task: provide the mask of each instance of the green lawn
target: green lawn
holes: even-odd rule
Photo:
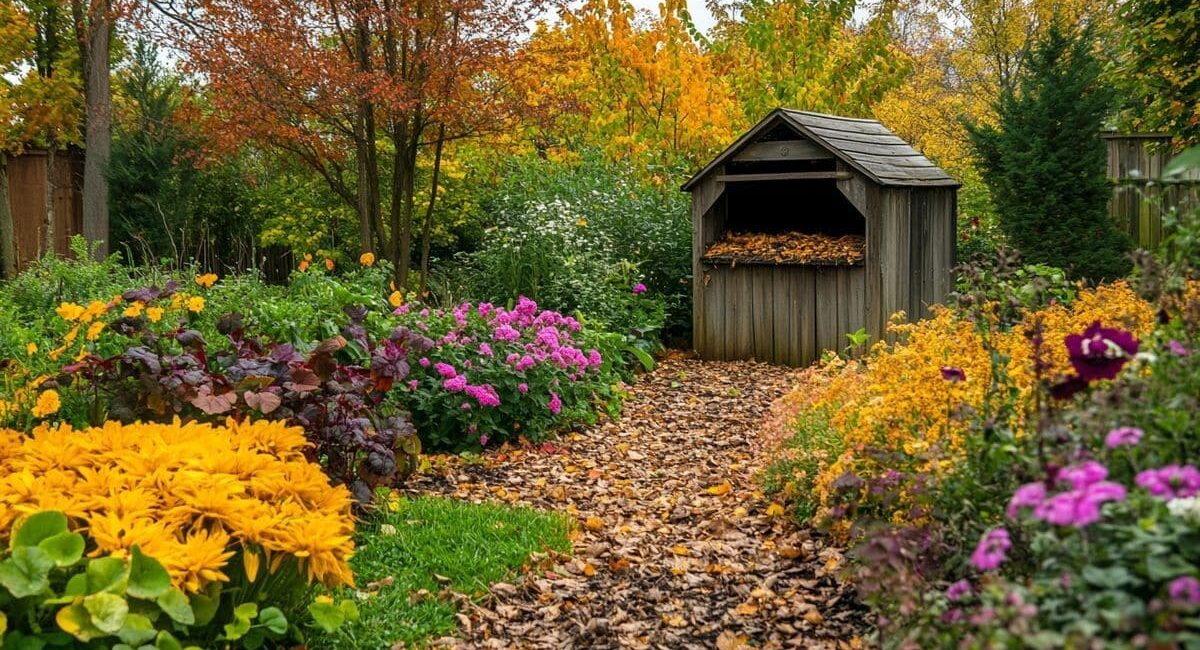
[[[358,602],[362,619],[338,630],[334,635],[314,640],[313,648],[387,649],[400,639],[411,645],[453,633],[457,625],[455,604],[437,598],[447,578],[450,589],[475,596],[485,594],[489,585],[511,578],[533,553],[551,549],[562,552],[570,550],[568,519],[560,515],[500,505],[479,505],[441,498],[423,498],[401,501],[396,509],[360,526],[358,551],[352,562],[359,590],[368,591],[368,584],[392,579],[391,585],[372,588],[376,595]],[[416,596],[421,589],[429,590],[429,596]]]

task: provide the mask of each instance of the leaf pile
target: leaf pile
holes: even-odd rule
[[[836,237],[828,235],[792,232],[774,234],[768,233],[730,233],[709,247],[703,258],[706,262],[829,265],[852,265],[861,263],[865,257],[865,238],[860,235],[847,235]]]
[[[747,362],[731,363],[668,359],[633,387],[622,418],[568,435],[563,441],[519,448],[505,447],[480,457],[441,457],[406,489],[418,494],[439,493],[476,502],[497,501],[568,513],[578,521],[571,558],[551,553],[531,563],[530,572],[514,582],[492,585],[489,601],[467,607],[460,639],[443,639],[442,645],[465,648],[857,648],[863,620],[849,588],[836,579],[844,558],[812,531],[797,529],[779,504],[773,504],[757,489],[752,475],[766,459],[755,446],[756,429],[772,402],[794,385],[794,370]]]

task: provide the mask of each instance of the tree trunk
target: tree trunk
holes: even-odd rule
[[[445,124],[439,125],[438,136],[436,143],[433,167],[431,176],[431,190],[429,200],[425,212],[422,230],[422,245],[418,294],[424,299],[427,286],[427,279],[429,268],[430,242],[431,238],[433,213],[438,191],[441,161],[445,138]]]
[[[83,236],[94,245],[97,258],[106,257],[109,251],[109,215],[107,170],[111,154],[111,96],[109,51],[111,32],[109,20],[110,4],[109,0],[94,0],[89,11],[86,56],[84,62],[86,71],[85,106],[86,131],[85,136],[86,154],[84,168],[83,195]]]
[[[8,158],[6,152],[0,151],[0,278],[9,279],[15,277],[17,268],[16,257],[15,231],[11,206],[7,170]]]
[[[46,172],[44,202],[44,249],[41,254],[45,255],[56,252],[56,213],[54,204],[56,161],[56,141],[52,133],[48,138],[48,146],[46,160]]]

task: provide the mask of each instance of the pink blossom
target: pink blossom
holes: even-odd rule
[[[492,312],[494,308],[491,303],[484,302],[478,304],[477,308],[477,312],[479,316],[485,318]]]
[[[1035,508],[1041,505],[1046,496],[1046,485],[1042,482],[1035,482],[1025,484],[1018,488],[1014,493],[1007,507],[1006,513],[1008,517],[1015,519],[1022,508],[1029,507]]]
[[[486,434],[481,434],[479,440],[481,446],[486,446],[487,442],[488,442],[489,438]]]
[[[536,362],[533,358],[528,355],[525,355],[519,360],[515,366],[515,369],[518,373],[528,369],[533,366]]]
[[[438,362],[435,366],[436,371],[444,378],[449,379],[456,377],[457,372],[452,365],[442,362]]]
[[[418,362],[420,366],[425,367],[429,367],[431,363],[430,359],[426,357],[422,357]]]
[[[1171,352],[1173,354],[1177,356],[1184,357],[1189,356],[1191,353],[1188,347],[1178,340],[1173,339],[1168,342],[1168,348]]]
[[[646,292],[647,288],[644,284],[639,282],[633,286],[632,291],[635,295],[639,295]]]
[[[560,413],[562,406],[561,400],[558,394],[552,391],[550,393],[551,398],[548,407],[552,414],[556,415]]]
[[[410,310],[410,304],[403,304],[396,308],[393,312],[394,315],[402,315],[407,314]]]
[[[535,340],[538,344],[543,345],[552,350],[558,349],[560,345],[558,330],[551,326],[547,326],[538,331]]]
[[[1007,551],[1011,546],[1011,541],[1008,531],[1003,528],[997,528],[984,533],[970,559],[972,564],[981,571],[988,571],[996,568],[1005,561]]]
[[[479,344],[478,353],[483,356],[489,357],[493,357],[493,351],[489,344],[485,342]]]
[[[602,359],[601,355],[599,351],[593,348],[589,350],[588,355],[588,360],[590,365],[595,367],[599,367],[602,363]]]
[[[430,312],[428,308],[423,308],[419,313],[420,317],[426,318],[429,316]]]
[[[518,386],[518,391],[523,394],[527,393],[529,389],[529,387],[527,383],[522,382]]]
[[[1055,525],[1083,528],[1101,519],[1100,507],[1107,501],[1120,501],[1126,498],[1126,488],[1116,482],[1100,481],[1088,485],[1081,489],[1072,490],[1058,494],[1046,500],[1035,509],[1035,517]]]
[[[1200,470],[1190,464],[1181,466],[1172,464],[1156,469],[1142,471],[1135,477],[1135,483],[1139,486],[1144,488],[1151,494],[1169,501],[1178,498],[1184,498],[1193,496],[1200,492]]]
[[[514,341],[520,338],[520,332],[509,325],[503,324],[493,330],[493,338],[498,341]]]
[[[1086,462],[1063,469],[1058,476],[1059,480],[1064,480],[1070,483],[1074,489],[1082,489],[1092,484],[1105,479],[1109,475],[1106,467],[1094,461],[1086,461]]]
[[[499,406],[501,402],[495,389],[491,384],[484,384],[482,385],[469,385],[465,387],[465,393],[476,399],[480,406],[487,407],[492,407]]]
[[[410,390],[416,390],[419,384],[418,380],[413,379],[415,380],[410,380],[408,383]]]
[[[1144,433],[1140,428],[1126,426],[1113,429],[1106,436],[1105,440],[1107,447],[1114,449],[1121,446],[1132,446],[1138,444],[1143,437]]]
[[[1173,580],[1168,586],[1168,594],[1172,602],[1177,605],[1190,606],[1200,605],[1200,582],[1195,577],[1189,576],[1181,576]]]
[[[946,596],[949,601],[956,602],[972,593],[972,585],[968,579],[962,579],[950,585],[946,591]]]
[[[465,390],[467,386],[467,378],[463,375],[460,375],[444,380],[442,384],[443,388],[451,392],[459,392]]]

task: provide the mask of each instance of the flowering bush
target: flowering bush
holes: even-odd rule
[[[616,408],[614,383],[618,381],[610,355],[619,355],[619,349],[601,350],[613,344],[612,338],[589,331],[575,318],[539,308],[534,301],[522,297],[511,311],[485,303],[463,303],[451,310],[403,307],[395,309],[394,320],[407,337],[415,333],[431,338],[432,346],[410,357],[411,373],[403,398],[425,443],[443,447],[459,447],[477,440],[482,445],[523,435],[532,441],[559,427],[573,422],[594,420],[597,402]]]
[[[0,580],[16,603],[0,603],[17,635],[39,635],[55,626],[42,618],[55,619],[59,628],[81,640],[116,634],[125,643],[138,645],[162,635],[181,634],[206,648],[218,640],[246,639],[246,647],[284,634],[299,607],[312,584],[351,585],[354,579],[346,562],[353,551],[351,500],[346,488],[330,486],[320,467],[304,459],[305,439],[301,429],[266,421],[239,423],[231,420],[221,427],[208,424],[109,424],[91,429],[40,426],[30,435],[0,429],[0,539],[14,550],[0,565]],[[122,595],[155,602],[165,615],[116,602]]]

